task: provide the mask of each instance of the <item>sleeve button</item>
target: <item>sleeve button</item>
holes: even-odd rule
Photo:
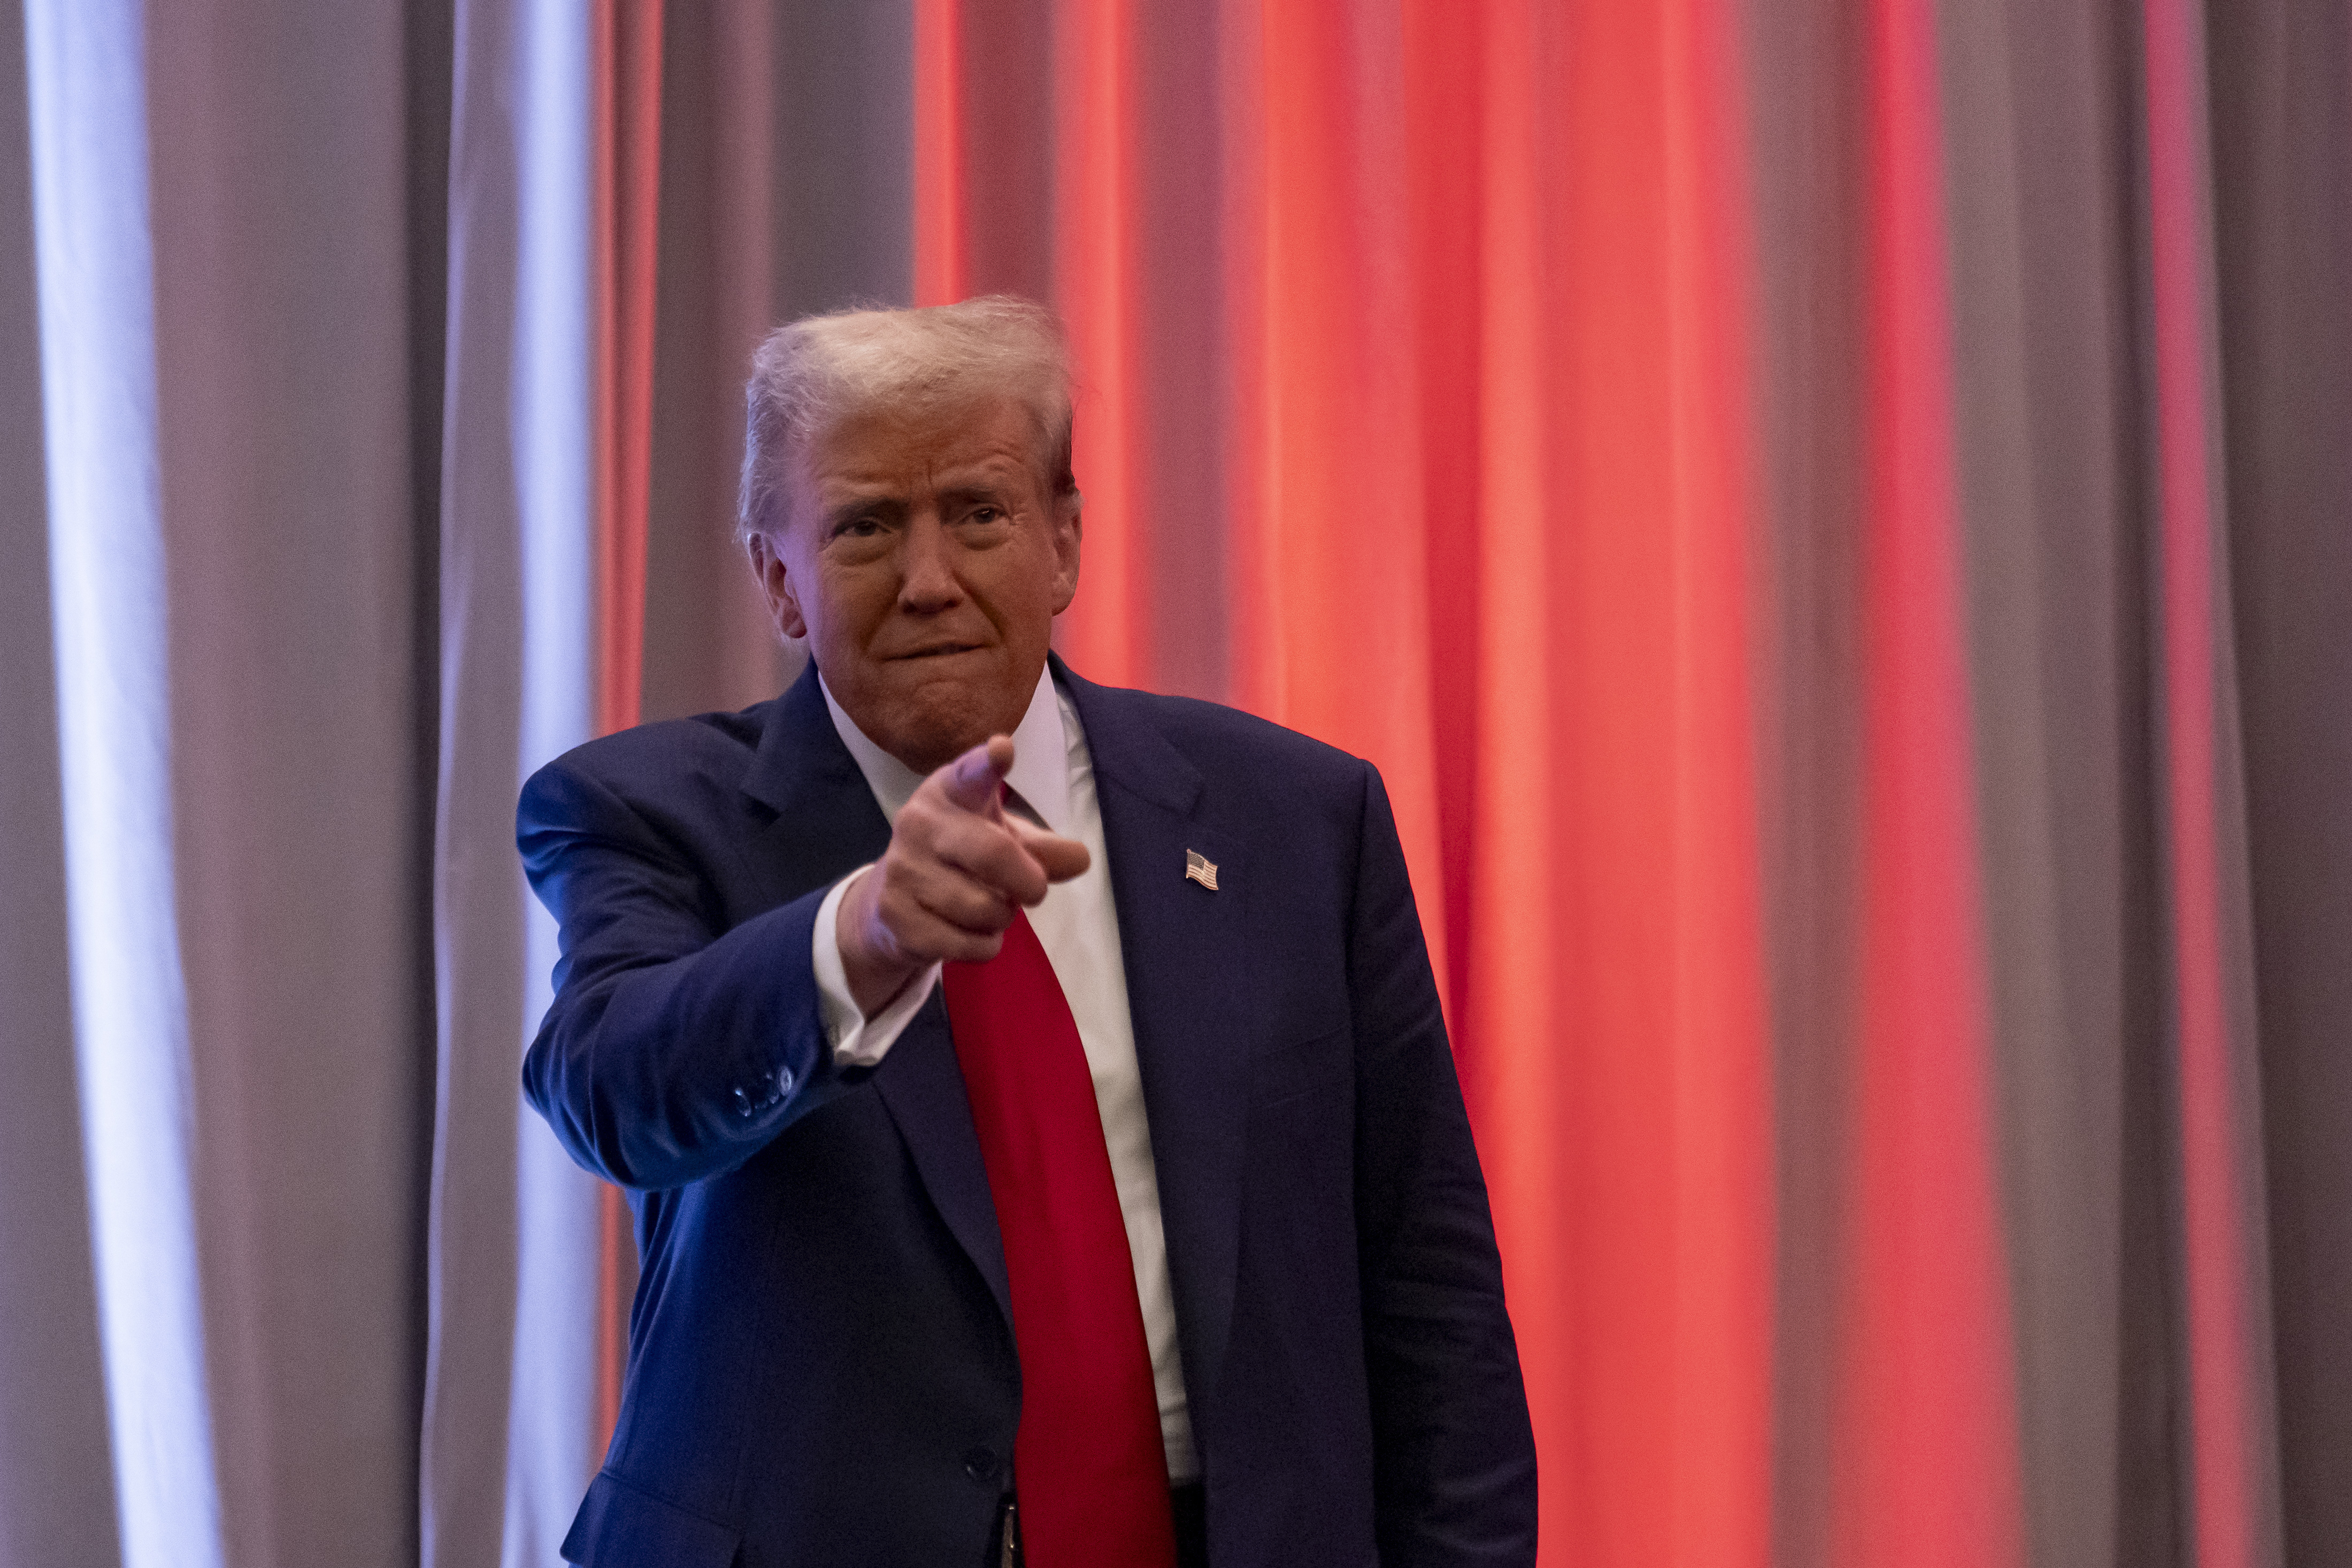
[[[984,1447],[973,1447],[963,1456],[963,1467],[968,1476],[976,1482],[988,1482],[994,1479],[998,1471],[998,1462],[995,1455]]]

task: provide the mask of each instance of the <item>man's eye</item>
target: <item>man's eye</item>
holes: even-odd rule
[[[1000,508],[991,505],[984,505],[974,508],[971,515],[971,521],[984,523],[1001,520],[1004,515]]]
[[[881,532],[881,524],[878,520],[869,515],[856,518],[844,523],[838,531],[839,535],[858,538],[870,538]]]

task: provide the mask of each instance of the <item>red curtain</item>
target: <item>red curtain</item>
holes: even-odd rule
[[[595,0],[591,20],[593,101],[592,250],[594,384],[592,407],[594,629],[594,723],[600,736],[640,722],[645,638],[659,192],[663,21],[662,0]],[[599,1450],[616,1426],[626,1349],[627,1302],[635,1282],[635,1260],[626,1206],[618,1189],[607,1186],[600,1193],[595,1424]]]
[[[1064,652],[1097,679],[1212,692],[1378,761],[1396,802],[1482,1142],[1543,1456],[1544,1532],[1553,1561],[1762,1563],[1769,1552],[1772,1179],[1752,731],[1745,197],[1731,16],[1717,5],[1239,6],[1223,13],[1212,56],[1126,5],[1097,0],[1055,10],[1055,182],[1049,192],[990,188],[1007,153],[999,128],[956,121],[999,39],[1028,20],[1013,8],[941,4],[919,8],[917,282],[926,300],[1045,283],[1068,317],[1082,364],[1077,464],[1087,496],[1086,585],[1064,628]],[[1213,373],[1155,379],[1138,320],[1208,300]],[[1020,276],[985,235],[1045,222],[1054,235],[1051,280]],[[1214,477],[1160,459],[1202,418],[1215,422]],[[1220,561],[1218,582],[1154,573],[1171,542]],[[1203,681],[1186,622],[1223,637],[1223,680]],[[1215,247],[1167,246],[1186,211],[1206,205]]]
[[[1924,0],[1869,0],[1833,17],[1849,118],[1851,446],[1851,836],[1843,1026],[1824,1369],[1811,1528],[1776,1516],[1776,1376],[1787,1252],[1776,1212],[1778,1141],[1811,1130],[1777,1111],[1768,914],[1774,684],[1801,679],[1769,584],[1775,531],[1757,450],[1769,391],[1755,336],[1758,191],[1744,11],[1709,0],[1360,6],[1231,4],[1190,30],[1122,0],[925,0],[916,10],[918,301],[1009,288],[1058,302],[1082,363],[1077,467],[1087,499],[1086,581],[1061,646],[1094,679],[1218,696],[1377,760],[1395,796],[1491,1184],[1541,1452],[1548,1562],[1757,1563],[1780,1552],[1855,1564],[2017,1563],[2027,1548],[1979,805],[1938,16]],[[2244,1259],[2233,1247],[2225,1040],[2210,1031],[2211,876],[2189,854],[2180,892],[2184,1121],[2200,1561],[2242,1562],[2255,1538],[2242,1428]],[[2202,234],[2180,193],[2179,8],[2148,9],[2159,315],[2200,330],[2165,236]],[[2167,454],[2199,450],[2195,343],[2164,364]],[[2193,702],[2175,718],[2177,777],[2211,764]],[[2210,617],[2201,559],[2162,605],[2168,622]],[[2210,807],[2192,788],[2172,806],[2182,846],[2210,843]],[[2193,697],[2211,640],[2181,639],[2170,695]],[[2194,516],[2167,505],[2166,560],[2201,549]],[[1049,117],[992,102],[1051,86]]]
[[[2287,79],[2275,5],[2217,46],[2193,0],[1978,7],[1906,0],[1410,0],[1378,6],[1262,0],[912,0],[907,191],[918,303],[1007,289],[1055,302],[1076,347],[1085,576],[1059,646],[1088,677],[1231,701],[1377,761],[1395,801],[1488,1175],[1539,1445],[1548,1563],[1705,1565],[2278,1561],[2284,1483],[2311,1521],[2332,1405],[2301,1405],[2283,1484],[2272,1319],[2320,1320],[2272,1291],[2266,1164],[2304,1145],[2265,1142],[2245,768],[2276,741],[2242,737],[2232,541],[2301,541],[2233,468],[2209,140],[2258,94],[2206,101],[2214,58],[2266,92]],[[2316,1060],[2308,1028],[2269,1047]]]

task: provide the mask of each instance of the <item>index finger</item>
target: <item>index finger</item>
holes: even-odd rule
[[[940,770],[943,789],[950,801],[965,810],[984,814],[991,813],[999,802],[1001,784],[1009,773],[1015,756],[1014,744],[1009,736],[997,735],[976,746]]]

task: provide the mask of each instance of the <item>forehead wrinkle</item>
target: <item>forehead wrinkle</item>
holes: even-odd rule
[[[961,492],[982,486],[994,486],[1008,478],[1018,478],[1026,472],[1029,466],[1024,460],[1003,452],[992,452],[971,460],[942,464],[932,458],[924,458],[922,481],[911,489],[918,492],[938,493]],[[817,477],[821,497],[829,502],[835,498],[866,500],[898,499],[910,489],[886,467],[855,471],[835,470]]]
[[[935,468],[929,477],[931,487],[935,492],[972,489],[978,483],[999,484],[1007,477],[1019,478],[1032,467],[1024,458],[997,449],[968,462],[948,466],[943,470]]]
[[[1032,424],[1017,405],[999,399],[983,414],[974,409],[943,426],[922,419],[902,423],[879,411],[865,419],[846,419],[805,450],[801,461],[802,479],[822,517],[853,506],[906,502],[919,495],[962,494],[983,489],[998,493],[1020,489],[1024,477],[1043,474]],[[881,451],[863,437],[863,431],[877,432]],[[898,438],[879,434],[897,426]],[[923,438],[926,425],[936,438]],[[1019,429],[1006,427],[1017,419]]]

